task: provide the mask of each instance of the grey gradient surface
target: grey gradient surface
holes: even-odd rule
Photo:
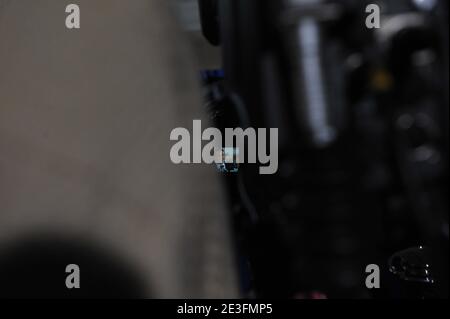
[[[75,2],[81,7],[81,30],[68,30],[65,26],[65,6],[72,2],[56,0],[0,0],[0,250],[23,237],[35,234],[56,234],[90,241],[111,249],[136,266],[147,284],[156,292],[156,297],[234,297],[236,293],[228,221],[219,178],[213,167],[206,165],[177,166],[171,163],[169,133],[175,126],[191,127],[193,119],[203,118],[196,73],[189,50],[170,12],[166,0],[79,0]]]

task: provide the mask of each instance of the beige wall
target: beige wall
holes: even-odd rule
[[[158,297],[232,297],[235,293],[233,265],[229,244],[228,224],[218,176],[210,166],[174,166],[169,159],[169,133],[174,127],[191,125],[192,119],[203,117],[198,91],[196,70],[186,43],[166,7],[167,1],[133,0],[76,0],[81,8],[81,30],[65,29],[65,0],[0,0],[0,250],[23,236],[35,233],[59,234],[81,238],[110,247],[135,264],[145,275],[146,282],[156,290]]]

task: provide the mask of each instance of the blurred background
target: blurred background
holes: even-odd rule
[[[448,2],[443,0],[405,0],[383,1],[349,0],[131,0],[78,0],[82,14],[82,29],[68,32],[64,25],[64,0],[0,0],[0,227],[0,297],[8,297],[269,298],[303,299],[346,298],[448,298],[448,118]],[[226,163],[220,165],[176,166],[169,161],[170,131],[176,127],[189,127],[199,117],[220,129],[239,127],[279,128],[279,171],[273,175],[259,175],[258,165]],[[81,265],[81,290],[66,290],[64,266],[75,263]],[[365,268],[376,263],[381,269],[381,289],[367,289]],[[367,5],[375,3],[381,8],[380,29],[366,28]]]
[[[247,296],[295,298],[421,298],[448,297],[448,3],[440,0],[348,1],[293,0],[277,1],[200,0],[196,1],[178,1],[179,19],[189,35],[202,69],[205,107],[218,127],[277,127],[280,135],[280,170],[275,176],[258,176],[256,167],[242,165],[238,173],[225,174],[233,215],[242,292]],[[365,266],[374,262],[382,271],[382,289],[369,291],[364,284]],[[380,29],[366,28],[366,6],[377,4],[381,10]],[[198,37],[200,31],[210,45],[207,49]]]

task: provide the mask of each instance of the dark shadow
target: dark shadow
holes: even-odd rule
[[[136,271],[123,260],[111,252],[90,243],[69,239],[38,236],[34,236],[17,242],[0,252],[0,298],[139,298],[146,297],[148,291]],[[65,272],[68,264],[77,264],[80,269],[80,289],[67,289],[66,284],[66,277],[70,274]]]

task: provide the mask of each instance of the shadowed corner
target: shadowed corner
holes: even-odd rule
[[[34,236],[17,241],[0,251],[0,298],[117,298],[129,299],[151,297],[148,287],[144,286],[142,276],[127,262],[112,252],[92,243],[83,241],[51,236]],[[64,272],[68,264],[77,264],[80,269],[80,289],[67,289],[66,284],[66,278],[71,274]]]

